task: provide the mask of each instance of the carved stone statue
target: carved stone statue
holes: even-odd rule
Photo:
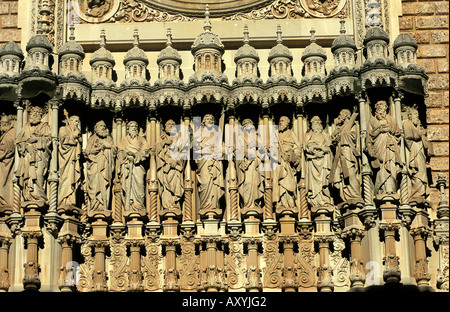
[[[297,184],[297,180],[296,176],[299,171],[299,166],[301,158],[301,149],[299,141],[293,131],[289,129],[290,119],[286,116],[282,116],[279,121],[278,130],[278,164],[274,170],[273,193],[273,199],[276,204],[277,209],[290,208],[296,207],[295,203]]]
[[[372,167],[377,170],[375,181],[375,195],[380,199],[386,195],[392,195],[396,193],[397,189],[397,176],[400,171],[400,162],[399,145],[401,132],[396,122],[387,112],[388,106],[386,101],[378,101],[375,105],[375,114],[370,119],[368,126],[368,140],[367,147],[369,155],[373,158]]]
[[[16,131],[15,131],[11,116],[2,115],[0,121],[0,206],[7,207],[11,208],[13,204],[13,188],[12,183],[14,171],[14,165],[15,143]]]
[[[174,133],[176,123],[172,120],[168,120],[165,125],[164,131],[161,137],[161,141],[156,146],[156,154],[157,174],[159,185],[159,192],[161,200],[161,205],[163,209],[181,209],[180,201],[183,195],[184,189],[184,181],[183,174],[186,162],[187,156],[183,156],[184,148],[187,147],[183,144],[177,144],[180,139],[180,133]]]
[[[51,153],[51,130],[47,122],[42,122],[43,110],[40,106],[32,106],[29,112],[29,121],[21,130],[18,134],[16,142],[18,152],[20,157],[16,175],[19,179],[19,184],[22,190],[22,198],[25,205],[31,202],[41,207],[47,203],[46,185],[46,181]]]
[[[220,214],[220,201],[224,194],[224,183],[222,157],[222,140],[217,138],[218,129],[214,126],[215,120],[214,116],[210,114],[206,114],[203,118],[201,126],[194,134],[194,145],[193,143],[195,161],[197,165],[196,175],[198,183],[198,193],[200,201],[200,206],[199,213],[206,214],[209,212]],[[196,152],[201,152],[201,157],[195,156]]]
[[[251,209],[256,207],[260,207],[260,203],[264,193],[263,178],[260,169],[260,165],[261,163],[257,148],[257,133],[254,125],[252,119],[244,119],[242,122],[243,131],[238,134],[236,142],[237,154],[236,159],[237,173],[238,189],[240,197],[240,205],[243,211],[247,209]]]
[[[117,147],[118,151],[117,160],[117,173],[122,189],[122,203],[125,211],[140,211],[145,210],[145,180],[146,170],[143,163],[149,158],[150,146],[144,137],[139,136],[139,128],[138,123],[134,121],[130,121],[127,125],[127,135],[119,142]]]
[[[116,148],[104,121],[100,121],[96,123],[94,130],[95,133],[89,138],[86,148],[87,164],[87,191],[89,198],[90,211],[103,211],[108,209],[111,195],[111,186],[114,168],[114,159],[116,152]]]
[[[332,201],[329,189],[329,178],[331,170],[332,161],[331,144],[331,138],[328,133],[324,131],[321,119],[317,115],[311,118],[311,129],[306,133],[305,138],[306,167],[307,199],[312,207],[327,207],[332,205]]]
[[[430,142],[426,138],[426,130],[423,128],[419,119],[419,112],[413,108],[408,112],[408,119],[403,121],[403,126],[406,149],[406,162],[408,173],[410,180],[409,193],[410,200],[422,202],[428,195],[428,181],[426,169],[428,158],[432,153]]]
[[[58,206],[76,206],[77,202],[76,203],[77,192],[81,183],[81,170],[80,159],[82,146],[81,145],[82,141],[80,123],[79,117],[74,115],[69,118],[66,125],[60,128],[59,135],[59,174],[60,176],[58,190]]]
[[[336,147],[335,157],[332,164],[330,176],[330,184],[333,184],[340,192],[340,196],[343,201],[351,204],[355,204],[362,201],[361,196],[361,185],[359,160],[360,156],[359,130],[356,120],[358,114],[355,110],[353,114],[347,109],[343,109],[335,121],[335,130],[331,137],[333,143]]]

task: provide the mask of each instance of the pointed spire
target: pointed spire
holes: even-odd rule
[[[279,44],[281,44],[283,40],[282,39],[282,35],[281,26],[279,23],[277,26],[277,41],[275,41]]]
[[[139,38],[138,29],[136,28],[134,29],[134,33],[133,35],[134,39],[133,46],[137,47],[139,44]]]
[[[340,28],[340,32],[343,36],[346,32],[345,25],[345,20],[343,16],[341,16],[340,21],[341,26]]]
[[[204,27],[203,27],[205,31],[211,31],[212,25],[211,27],[210,19],[209,4],[206,4],[205,9],[205,22]]]
[[[310,30],[311,37],[310,39],[311,43],[315,43],[316,42],[315,31],[313,28]]]
[[[166,45],[168,46],[172,46],[172,36],[171,29],[170,26],[167,30],[167,35],[166,33],[167,39]]]
[[[244,44],[248,44],[249,42],[249,34],[248,27],[246,24],[244,27],[244,41],[243,39]]]
[[[100,43],[100,47],[105,47],[106,45],[106,38],[105,29],[101,29],[101,33],[100,37],[101,39]]]
[[[69,27],[70,34],[69,39],[70,41],[74,41],[75,39],[75,37],[74,32],[75,28],[73,24],[72,23]]]

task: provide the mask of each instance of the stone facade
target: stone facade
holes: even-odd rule
[[[407,285],[423,291],[448,291],[448,38],[448,1],[336,0],[318,3],[306,0],[240,1],[241,11],[216,3],[206,7],[188,2],[179,10],[172,5],[181,1],[115,0],[85,1],[45,0],[9,0],[0,3],[0,171],[0,291],[125,292],[316,292],[367,291],[379,285]]]

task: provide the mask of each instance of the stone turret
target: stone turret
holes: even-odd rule
[[[351,36],[346,35],[345,24],[345,20],[342,18],[340,22],[341,24],[340,35],[333,42],[331,48],[331,52],[333,53],[335,64],[335,69],[338,70],[342,67],[346,67],[350,69],[354,68],[356,64],[356,54],[357,48],[355,42]]]
[[[8,42],[0,48],[0,76],[4,76],[13,77],[19,75],[21,69],[21,65],[24,58],[23,52],[18,44],[12,41]]]
[[[282,77],[283,78],[288,79],[292,77],[292,64],[293,56],[291,50],[283,44],[281,27],[279,24],[277,27],[277,44],[271,49],[268,57],[268,61],[270,65],[269,76],[270,76],[269,80],[271,80],[270,78],[277,80]]]
[[[258,67],[259,57],[256,49],[249,44],[249,36],[248,27],[249,26],[245,25],[244,30],[244,39],[243,41],[244,45],[240,47],[236,53],[234,60],[236,64],[236,78],[239,82],[250,81],[254,82],[258,79],[259,75],[258,71]]]
[[[43,32],[42,28],[42,24],[43,23],[39,22],[36,34],[30,38],[26,46],[26,50],[28,54],[26,59],[25,66],[24,70],[28,70],[37,69],[44,71],[50,71],[53,59],[51,54],[53,49],[53,46],[46,35]]]
[[[135,28],[133,36],[134,38],[133,47],[129,50],[127,52],[124,58],[123,63],[125,66],[125,84],[135,83],[138,84],[148,84],[146,77],[146,68],[149,62],[147,57],[145,53],[139,46],[139,36],[137,28]]]
[[[311,33],[310,43],[305,49],[302,55],[301,59],[304,64],[302,71],[303,77],[302,81],[310,81],[318,79],[322,81],[326,78],[325,62],[327,57],[325,52],[323,48],[316,43],[315,30],[311,29],[310,33]]]
[[[370,64],[374,64],[379,62],[387,64],[389,60],[389,54],[388,50],[389,46],[389,38],[387,34],[384,30],[379,27],[373,27],[368,29],[368,30],[363,41],[364,47],[363,53],[366,59],[365,65]]]
[[[60,48],[59,55],[59,62],[60,74],[64,76],[68,76],[70,74],[77,76],[82,76],[81,69],[82,63],[85,56],[84,50],[82,46],[75,41],[74,30],[75,28],[72,24],[69,28],[70,32],[69,40]]]
[[[210,20],[209,6],[206,5],[204,32],[198,36],[191,47],[191,52],[194,57],[194,64],[195,76],[199,78],[206,73],[211,74],[215,77],[222,76],[223,69],[222,66],[222,56],[224,52],[224,46],[218,36],[211,31],[212,26]]]
[[[158,56],[157,61],[158,66],[159,70],[159,81],[163,83],[170,81],[174,82],[176,81],[180,81],[181,73],[180,67],[182,63],[181,57],[177,50],[172,47],[172,35],[171,30],[169,27],[167,30],[167,38],[166,47],[162,50]]]
[[[99,84],[103,84],[109,86],[114,84],[113,78],[113,68],[115,64],[115,61],[110,51],[105,48],[106,44],[106,35],[104,29],[101,32],[101,36],[100,48],[93,53],[90,63],[92,70],[92,82],[94,85]]]

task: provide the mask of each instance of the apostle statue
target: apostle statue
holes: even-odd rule
[[[278,145],[278,164],[275,168],[274,172],[273,189],[273,201],[276,203],[276,210],[291,209],[296,207],[295,203],[297,184],[297,175],[300,169],[301,153],[301,149],[299,141],[293,131],[289,128],[290,120],[287,116],[281,116],[279,121],[277,137]]]
[[[87,191],[89,199],[89,205],[90,211],[104,211],[108,209],[110,203],[111,191],[111,187],[114,169],[114,161],[116,150],[113,140],[106,126],[105,122],[102,120],[97,122],[94,128],[94,133],[88,140],[86,148],[87,172]]]
[[[355,108],[353,114],[347,109],[342,109],[335,121],[335,129],[331,137],[332,141],[336,148],[335,156],[332,164],[330,176],[330,184],[334,185],[340,192],[340,198],[345,202],[352,205],[362,202],[361,194],[361,190],[360,168],[359,164],[360,152],[359,131],[356,119],[358,115]]]
[[[15,140],[16,134],[13,122],[12,116],[2,115],[0,121],[0,207],[5,207],[11,208],[13,205],[13,187],[12,183],[14,171]]]
[[[426,169],[426,165],[429,157],[432,153],[431,143],[426,138],[426,130],[422,127],[417,109],[411,108],[408,113],[408,119],[403,121],[403,126],[406,149],[406,163],[408,174],[410,180],[409,193],[410,200],[422,202],[426,199],[429,193],[428,186],[429,188]]]
[[[332,155],[330,147],[332,144],[330,135],[324,130],[320,117],[315,116],[311,118],[311,129],[305,134],[305,153],[307,166],[306,179],[307,199],[311,206],[311,207],[316,208],[328,207],[333,205],[329,189],[329,178],[331,170],[332,160]]]
[[[236,158],[237,174],[238,190],[240,197],[240,205],[243,211],[259,207],[264,194],[264,189],[262,173],[260,169],[261,160],[257,148],[257,132],[251,119],[244,119],[242,122],[242,131],[239,132],[236,139]]]
[[[76,200],[78,191],[81,183],[81,168],[80,159],[82,147],[82,140],[80,124],[80,120],[78,116],[74,115],[66,120],[66,125],[61,127],[59,133],[59,176],[60,174],[58,190],[58,206],[76,206],[77,202]]]
[[[399,151],[399,145],[401,132],[395,120],[387,113],[388,107],[386,101],[378,101],[375,105],[375,114],[370,119],[368,125],[368,136],[367,149],[369,154],[372,158],[372,167],[376,170],[375,187],[375,194],[379,200],[388,195],[392,195],[396,194],[397,188],[397,175],[399,174],[401,161]]]
[[[117,148],[118,152],[117,157],[117,175],[119,179],[122,191],[122,204],[125,211],[141,211],[145,210],[145,180],[146,170],[144,165],[149,156],[150,151],[150,147],[145,138],[139,135],[139,127],[137,121],[130,121],[127,125],[127,135],[118,143]]]
[[[210,114],[206,114],[203,118],[200,129],[195,131],[193,140],[194,158],[197,167],[196,174],[198,185],[198,193],[200,201],[200,205],[199,214],[206,214],[210,213],[220,214],[220,202],[224,194],[224,183],[222,157],[223,153],[222,139],[219,134],[220,132],[215,124],[215,120],[214,116]]]
[[[32,106],[29,111],[29,122],[25,124],[18,134],[16,144],[19,155],[19,162],[16,175],[22,191],[23,204],[33,203],[40,207],[44,206],[47,202],[46,185],[46,181],[51,153],[51,130],[47,122],[42,122],[43,108],[36,106]]]
[[[161,136],[161,141],[156,144],[156,155],[157,175],[162,209],[181,209],[181,205],[180,203],[184,190],[184,170],[188,156],[186,152],[189,152],[189,140],[183,140],[181,131],[177,131],[175,122],[170,118],[165,124],[164,130]]]

